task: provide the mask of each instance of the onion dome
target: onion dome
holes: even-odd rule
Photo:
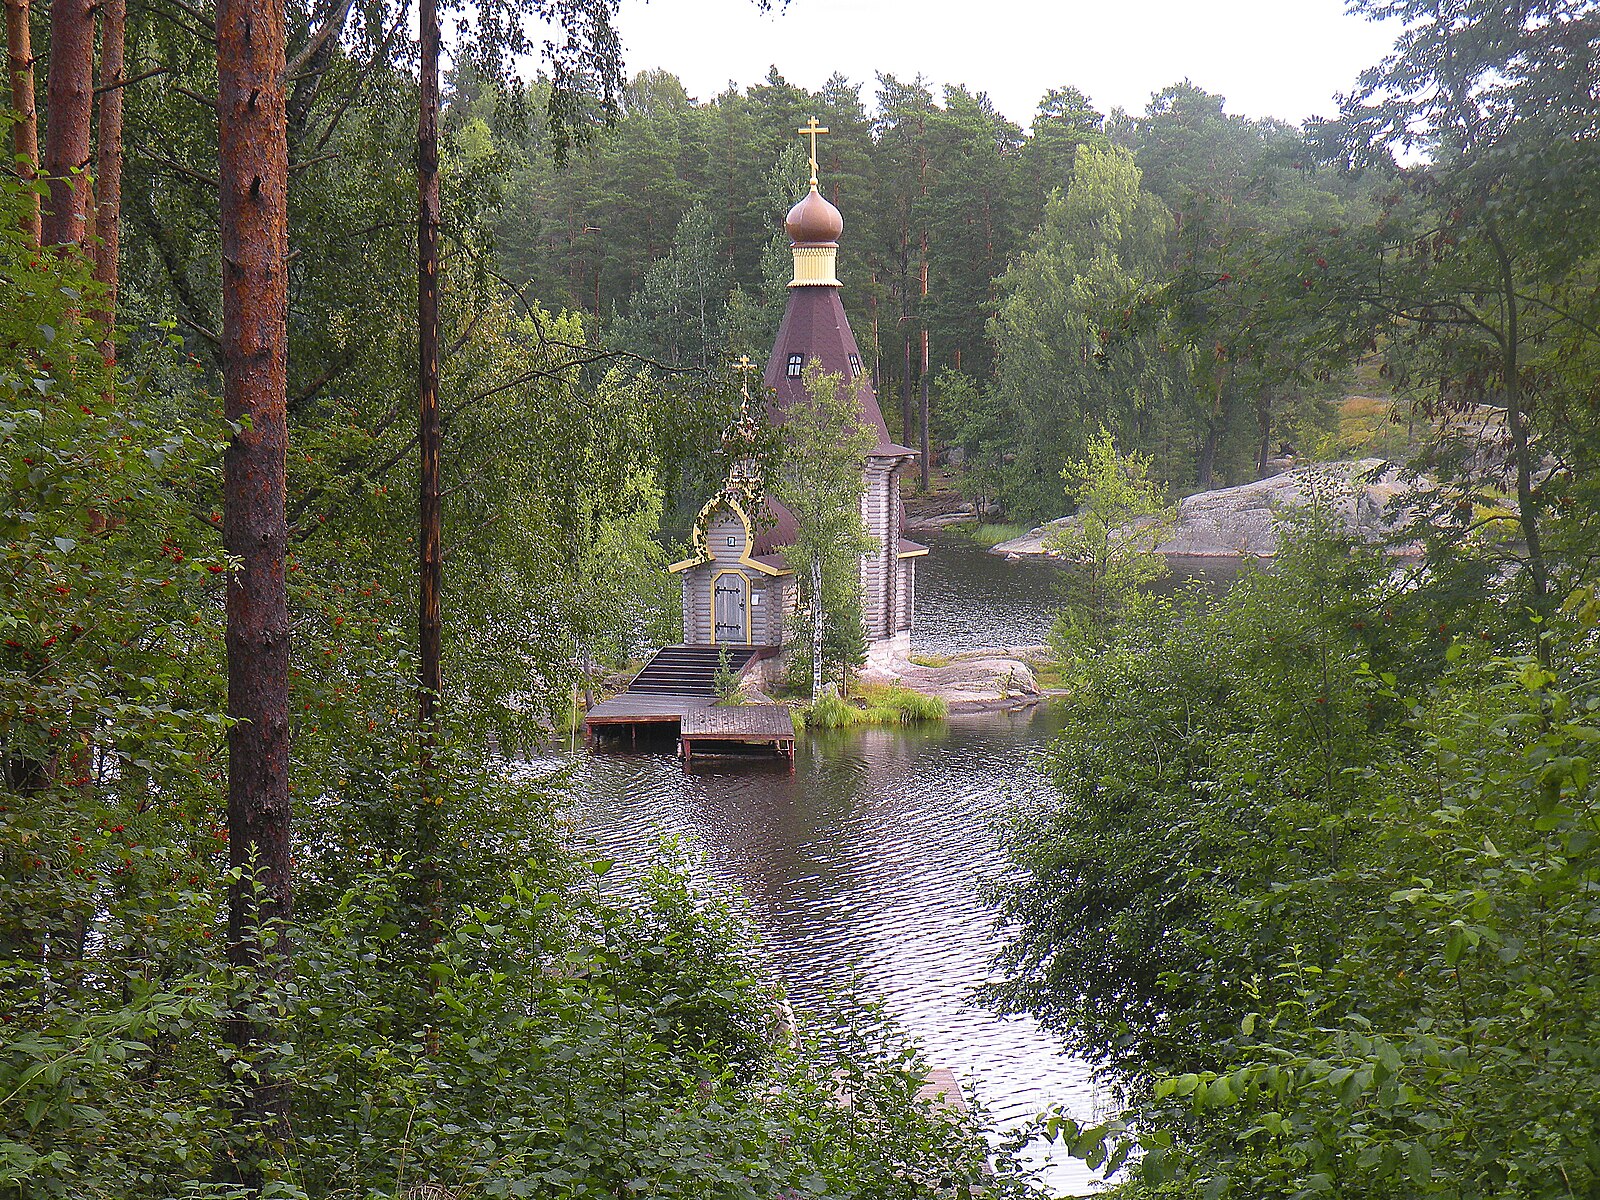
[[[793,244],[834,244],[843,231],[843,221],[839,209],[821,196],[814,182],[807,196],[791,208],[785,220],[785,229]]]

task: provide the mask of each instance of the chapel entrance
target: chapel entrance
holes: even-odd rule
[[[739,572],[724,572],[713,579],[713,599],[714,641],[746,644],[750,641],[749,632],[747,596],[747,580]]]

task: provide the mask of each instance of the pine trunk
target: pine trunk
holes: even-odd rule
[[[94,5],[92,0],[55,0],[51,9],[50,50],[47,77],[46,140],[41,168],[49,186],[41,214],[41,240],[45,246],[80,246],[84,241],[87,212],[84,175],[90,162],[94,59]]]
[[[919,383],[919,438],[920,460],[920,490],[926,494],[930,489],[930,416],[929,377],[930,363],[929,336],[926,324],[927,264],[924,260],[923,273],[924,324],[921,333],[921,357]]]
[[[285,568],[287,537],[285,509],[287,341],[287,152],[285,106],[285,30],[283,0],[217,0],[220,232],[223,316],[222,343],[225,416],[244,425],[231,439],[224,458],[224,543],[239,565],[229,576],[227,607],[229,746],[228,819],[231,864],[245,873],[230,891],[229,958],[244,984],[225,1033],[244,1069],[234,1101],[239,1144],[232,1172],[248,1190],[259,1191],[265,1143],[287,1134],[288,1097],[263,1059],[275,1033],[249,1014],[253,991],[272,987],[287,952],[280,927],[290,914],[289,695],[289,628]]]
[[[1216,427],[1213,425],[1207,428],[1200,452],[1198,467],[1198,486],[1201,491],[1211,490],[1214,478],[1214,464],[1219,435]]]
[[[18,117],[13,129],[14,154],[19,179],[26,185],[37,177],[39,162],[38,127],[35,99],[34,70],[31,46],[30,0],[5,0],[7,32],[8,69],[12,108]],[[26,197],[22,223],[23,232],[33,246],[40,245],[40,206],[38,196],[31,193]]]
[[[431,800],[438,707],[442,689],[440,596],[442,579],[441,536],[439,385],[439,307],[438,284],[440,213],[438,161],[439,59],[440,35],[437,0],[422,0],[420,9],[421,57],[420,104],[418,135],[418,266],[420,519],[419,534],[419,711],[422,736],[422,787],[424,803]]]
[[[120,226],[120,186],[122,166],[123,90],[126,0],[101,0],[101,88],[97,141],[95,232],[98,240],[94,249],[94,277],[104,288],[97,319],[104,329],[101,351],[107,366],[115,365],[114,337],[119,279]]]
[[[913,437],[914,419],[912,396],[912,341],[910,331],[903,323],[909,318],[903,314],[901,319],[904,336],[903,372],[901,382],[901,401],[902,419],[901,440],[909,445]]]

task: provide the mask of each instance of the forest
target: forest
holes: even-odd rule
[[[0,1196],[11,1198],[915,1197],[1038,1194],[1020,1143],[1051,1140],[1114,1177],[1123,1197],[1585,1197],[1600,1188],[1600,802],[1593,763],[1600,736],[1600,264],[1599,6],[1586,0],[1351,0],[1351,17],[1397,20],[1394,51],[1351,81],[1335,116],[1301,125],[1243,117],[1187,79],[1107,114],[1063,82],[1022,129],[973,86],[836,76],[814,93],[779,77],[698,100],[666,71],[627,75],[609,0],[448,7],[331,0],[7,0],[9,170],[0,175],[0,524]],[[1257,479],[1287,444],[1309,459],[1388,458],[1407,472],[1406,558],[1356,540],[1316,505],[1289,524],[1282,553],[1221,596],[1149,592],[1142,560],[1107,565],[1116,586],[1057,627],[1064,729],[1044,763],[1050,799],[1012,806],[1002,835],[1017,872],[996,893],[1008,940],[987,1004],[1037,1016],[1115,1097],[1103,1121],[1056,1111],[996,1146],[982,1119],[920,1098],[926,1062],[885,1010],[849,999],[792,1027],[742,906],[698,883],[692,847],[665,844],[637,896],[607,886],[616,864],[573,849],[569,776],[506,769],[520,752],[571,736],[583,691],[682,629],[672,563],[728,467],[721,437],[740,411],[732,358],[766,360],[786,298],[785,212],[807,186],[800,125],[818,119],[821,189],[843,213],[842,297],[893,434],[923,454],[907,495],[959,491],[978,520],[1029,526],[1076,509],[1110,528],[1131,485],[1154,512],[1184,495]]]

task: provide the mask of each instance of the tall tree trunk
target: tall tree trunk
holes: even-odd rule
[[[5,0],[7,32],[8,70],[12,109],[19,115],[13,129],[14,152],[19,177],[25,185],[37,177],[39,162],[38,129],[35,95],[33,58],[31,49],[30,0]],[[40,245],[40,205],[37,195],[30,193],[26,198],[21,227],[33,246]]]
[[[1198,485],[1200,490],[1205,491],[1212,489],[1214,474],[1214,465],[1219,433],[1217,426],[1213,423],[1207,427],[1201,449],[1198,467]]]
[[[912,397],[912,340],[909,327],[904,324],[908,317],[903,315],[901,319],[904,341],[903,370],[901,382],[901,408],[902,422],[901,437],[903,442],[910,444],[914,427],[914,419]]]
[[[94,0],[55,0],[51,9],[50,50],[47,74],[46,139],[41,167],[49,185],[41,215],[41,239],[45,246],[80,246],[84,239],[87,213],[84,176],[90,161],[94,60]]]
[[[439,412],[439,251],[441,219],[438,142],[440,30],[438,0],[419,0],[419,26],[421,45],[418,146],[418,201],[419,597],[419,668],[418,683],[420,803],[416,828],[419,890],[421,895],[423,935],[431,949],[442,937],[442,880],[439,869],[439,794],[436,763],[442,694],[442,509],[440,475],[441,430]],[[438,1026],[429,1023],[424,1040],[429,1055],[439,1054]],[[430,970],[425,978],[428,995],[433,996],[437,983]]]
[[[920,402],[919,421],[920,475],[920,488],[923,493],[930,491],[929,377],[929,335],[927,327],[928,307],[928,274],[927,235],[925,229],[922,237],[921,288],[922,325],[920,341],[921,357],[919,383]]]
[[[224,543],[239,565],[229,576],[227,604],[229,747],[228,816],[231,864],[244,872],[230,890],[228,959],[247,981],[263,991],[274,985],[288,950],[280,926],[290,915],[289,694],[289,628],[285,568],[287,537],[285,508],[287,347],[288,165],[285,111],[285,29],[283,0],[218,0],[216,16],[223,328],[221,342],[227,419],[247,423],[230,440],[224,459]],[[287,1133],[288,1097],[263,1058],[275,1035],[250,1014],[251,989],[246,987],[226,1023],[226,1036],[245,1069],[234,1101],[242,1144],[233,1171],[247,1189],[259,1190],[266,1143]]]
[[[420,0],[421,70],[418,139],[418,307],[419,359],[418,376],[420,471],[419,581],[419,714],[422,730],[422,787],[425,802],[432,798],[438,705],[442,691],[440,594],[442,578],[441,535],[439,384],[439,310],[438,281],[440,218],[438,160],[439,62],[440,36],[437,0]]]
[[[1264,389],[1257,399],[1257,414],[1259,438],[1257,462],[1257,479],[1263,479],[1267,477],[1270,454],[1271,416],[1271,398]]]
[[[95,231],[98,239],[94,249],[94,278],[105,288],[97,318],[105,330],[100,352],[108,366],[115,365],[114,327],[116,318],[119,269],[124,57],[126,0],[101,0],[101,88],[97,142]]]
[[[1535,610],[1544,615],[1549,594],[1548,568],[1544,555],[1533,484],[1534,467],[1527,414],[1520,381],[1519,302],[1511,258],[1497,229],[1491,223],[1488,237],[1497,253],[1505,327],[1501,336],[1502,369],[1507,429],[1511,439],[1515,472],[1519,522],[1528,557],[1528,570]],[[1549,651],[1540,638],[1539,657],[1544,660]]]

